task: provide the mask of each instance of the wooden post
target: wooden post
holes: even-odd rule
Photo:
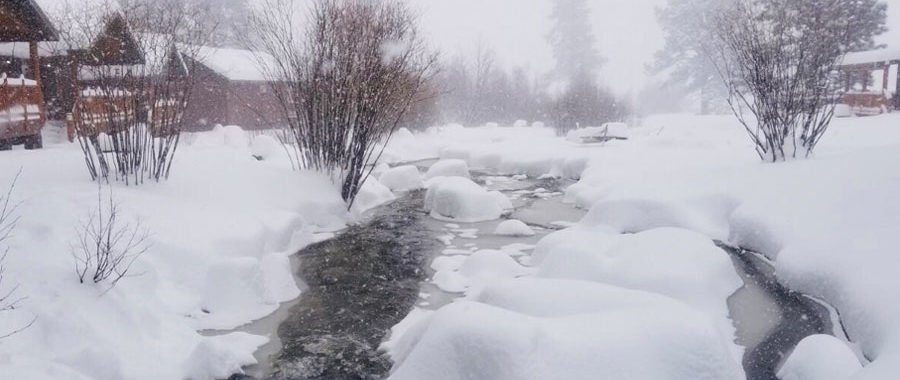
[[[866,70],[862,72],[863,76],[862,85],[862,92],[865,92],[864,93],[868,91],[868,83],[870,79],[871,81],[872,73],[867,68]]]
[[[43,93],[41,69],[41,65],[38,45],[38,41],[30,41],[29,44],[31,63],[33,79],[36,81],[38,97],[39,117],[40,119],[41,129],[46,120],[46,107]]]
[[[74,142],[76,135],[76,124],[80,122],[79,101],[81,95],[80,91],[79,76],[79,61],[74,51],[69,51],[67,64],[68,62],[70,73],[70,79],[72,102],[72,109],[66,114],[67,124],[67,135],[69,142]]]
[[[897,70],[896,87],[894,93],[894,103],[895,109],[896,109],[900,110],[900,61],[895,61],[891,63],[897,64]]]
[[[888,90],[889,86],[888,86],[890,70],[890,66],[891,66],[890,62],[886,62],[884,66],[883,67],[883,89],[885,92]]]

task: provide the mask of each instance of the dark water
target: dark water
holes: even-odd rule
[[[745,286],[728,299],[729,309],[737,331],[737,343],[747,348],[742,362],[748,380],[777,380],[777,370],[783,362],[801,340],[811,335],[822,334],[833,334],[834,328],[829,310],[817,302],[799,293],[790,290],[779,283],[774,268],[756,253],[719,244],[719,246],[731,255],[739,273],[745,282]]]
[[[425,256],[438,243],[420,220],[427,217],[421,208],[424,192],[419,191],[410,194],[391,204],[380,209],[375,217],[367,223],[349,228],[336,238],[313,245],[299,252],[303,262],[297,275],[308,285],[297,304],[290,309],[289,316],[278,328],[283,350],[272,360],[273,372],[268,379],[381,379],[387,376],[391,368],[391,360],[377,350],[392,326],[400,322],[412,309],[418,297],[420,283],[425,277]]]

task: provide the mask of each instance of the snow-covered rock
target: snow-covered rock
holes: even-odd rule
[[[469,168],[467,162],[461,159],[444,159],[433,164],[426,173],[425,178],[428,179],[432,179],[438,177],[457,177],[470,178]]]
[[[463,222],[474,222],[492,220],[500,218],[504,209],[499,199],[469,179],[461,177],[443,177],[432,183],[427,192],[425,202],[426,210],[431,212],[433,217]]]
[[[863,368],[853,351],[842,341],[830,335],[813,335],[804,339],[799,343],[778,372],[778,377],[782,380],[849,380]]]
[[[413,166],[401,166],[386,170],[380,175],[379,180],[381,183],[393,191],[407,191],[419,189],[424,187],[424,183],[417,167]]]
[[[523,222],[518,220],[507,220],[498,225],[494,233],[498,235],[509,236],[534,236],[535,232],[527,225]]]
[[[472,289],[478,290],[486,284],[496,280],[513,278],[532,273],[532,270],[521,265],[512,258],[507,251],[499,250],[481,250],[469,256],[450,256],[440,257],[432,263],[432,267],[436,272],[433,278],[433,282],[444,291],[460,293]]]
[[[733,264],[728,254],[719,248],[707,237],[693,231],[671,228],[654,229],[630,235],[622,235],[604,228],[579,228],[564,232],[564,241],[557,239],[544,239],[538,245],[535,254],[539,264],[539,277],[587,280],[663,294],[685,302],[714,316],[727,319],[728,313],[726,299],[744,284],[735,271]]]

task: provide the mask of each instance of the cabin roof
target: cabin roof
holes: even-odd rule
[[[271,68],[275,67],[275,58],[266,53],[240,49],[224,48],[217,48],[204,46],[198,48],[196,56],[199,63],[205,66],[216,73],[231,81],[265,82],[269,81],[272,73],[267,72],[265,68],[267,65]]]
[[[51,21],[43,11],[39,5],[33,0],[5,0],[0,3],[0,42],[23,42],[54,41],[58,40],[58,34]]]
[[[869,66],[881,65],[893,62],[900,61],[900,48],[889,48],[874,50],[860,52],[848,53],[843,60],[841,65],[842,67]]]

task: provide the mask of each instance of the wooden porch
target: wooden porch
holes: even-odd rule
[[[870,116],[900,110],[900,96],[896,96],[897,91],[900,90],[900,51],[885,50],[880,50],[854,53],[848,54],[840,68],[843,82],[843,92],[841,103],[848,105],[852,113],[858,116]],[[880,74],[880,84],[875,81],[875,74]]]

